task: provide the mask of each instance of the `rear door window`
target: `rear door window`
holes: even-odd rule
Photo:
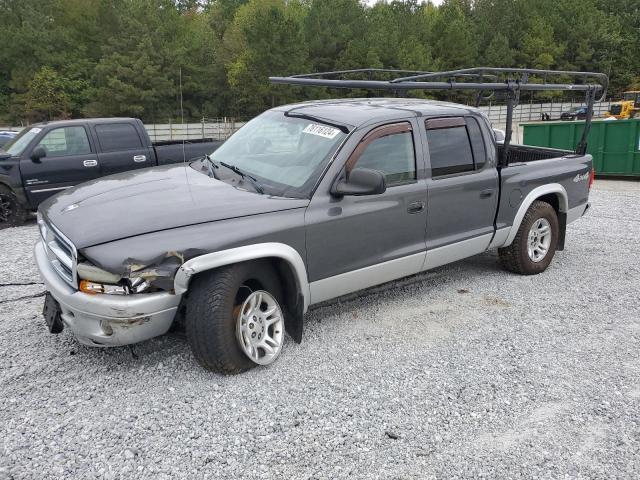
[[[467,127],[476,169],[480,169],[485,164],[487,155],[483,138],[481,129],[476,119],[467,116],[466,121]]]
[[[101,148],[103,152],[108,152],[134,149],[142,147],[142,142],[135,127],[131,124],[127,123],[112,123],[108,124],[95,125],[95,129]]]
[[[469,117],[445,117],[426,120],[427,137],[432,174],[432,177],[437,177],[470,172],[481,169],[487,160],[487,152],[481,129],[476,119]]]

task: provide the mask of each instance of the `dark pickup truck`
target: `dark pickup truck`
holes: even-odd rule
[[[209,139],[181,141],[152,142],[141,121],[133,118],[100,118],[49,122],[34,125],[24,130],[0,150],[0,228],[19,225],[25,221],[29,211],[36,210],[39,204],[51,195],[84,182],[115,173],[154,166],[177,163],[212,153],[222,142]]]

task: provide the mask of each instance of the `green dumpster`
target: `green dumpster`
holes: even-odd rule
[[[596,174],[603,176],[619,176],[640,177],[640,119],[631,119],[627,120],[593,120],[588,137],[588,151],[593,157]],[[529,145],[573,150],[579,141],[584,127],[584,121],[571,121],[569,122],[544,122],[523,124],[523,143]]]

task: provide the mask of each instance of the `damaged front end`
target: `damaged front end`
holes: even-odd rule
[[[175,273],[186,260],[183,253],[172,251],[156,257],[150,261],[144,262],[131,258],[125,260],[119,272],[113,273],[98,266],[86,259],[78,262],[77,273],[80,280],[79,285],[79,290],[88,294],[126,295],[158,292],[162,291],[173,293]]]

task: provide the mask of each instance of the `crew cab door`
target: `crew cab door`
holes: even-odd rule
[[[92,126],[99,148],[98,156],[100,163],[100,175],[105,175],[147,167],[155,165],[155,158],[149,146],[145,145],[142,137],[133,123],[124,121],[116,122],[97,123]]]
[[[494,223],[499,192],[499,181],[496,166],[495,146],[476,117],[458,117],[434,118],[425,120],[428,155],[431,174],[427,182],[428,197],[426,242],[428,247],[425,268],[432,268],[480,253],[487,249],[494,233]]]
[[[309,205],[306,216],[307,259],[312,303],[321,301],[397,278],[419,272],[425,256],[426,186],[423,177],[422,150],[419,137],[414,134],[415,123],[407,121],[378,127],[367,132],[356,146],[345,152],[348,157],[339,174],[328,172]],[[331,195],[330,189],[335,180],[347,175],[353,168],[365,168],[379,170],[385,174],[387,188],[384,193],[375,195],[335,197]]]
[[[86,127],[82,125],[74,125],[57,127],[42,133],[29,149],[22,156],[20,162],[20,169],[29,202],[34,208],[45,199],[54,194],[73,186],[93,179],[99,176],[98,162],[95,150],[90,141]],[[36,161],[31,160],[31,155],[37,147],[43,147],[47,155]]]

